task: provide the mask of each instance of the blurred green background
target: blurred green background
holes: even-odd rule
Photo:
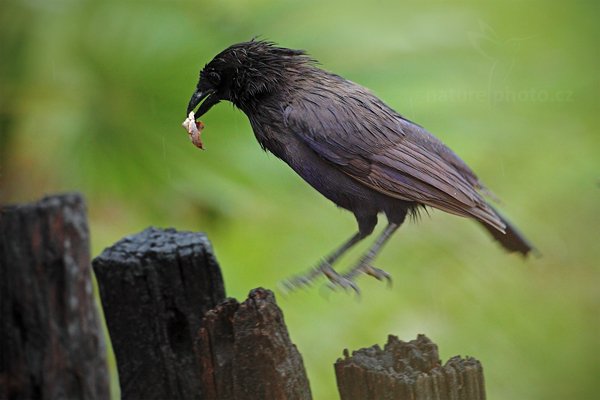
[[[424,332],[439,344],[443,360],[455,354],[475,356],[483,362],[489,399],[588,399],[595,398],[600,372],[600,294],[599,287],[600,181],[598,2],[523,2],[309,1],[65,1],[3,0],[0,6],[0,201],[9,202],[32,201],[47,193],[76,190],[84,193],[88,201],[93,256],[122,237],[152,225],[207,232],[222,266],[228,294],[242,300],[257,285],[275,289],[280,280],[307,269],[356,230],[352,214],[336,209],[273,156],[262,154],[244,114],[223,103],[203,117],[205,152],[194,148],[180,124],[201,67],[226,46],[259,35],[288,47],[305,49],[326,68],[368,87],[398,111],[429,129],[456,151],[503,201],[500,208],[526,233],[544,256],[527,260],[505,253],[475,223],[435,211],[418,223],[406,223],[382,253],[376,265],[393,274],[393,288],[371,279],[361,279],[362,297],[327,290],[323,284],[286,296],[276,291],[293,339],[303,355],[315,399],[337,398],[332,364],[343,351],[385,342],[388,333],[409,341]],[[339,265],[345,268],[366,248],[367,242]]]

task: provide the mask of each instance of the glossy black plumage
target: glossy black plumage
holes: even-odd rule
[[[359,225],[356,242],[370,234],[375,226],[378,213],[383,212],[394,227],[389,235],[403,222],[407,214],[426,206],[477,220],[508,250],[526,254],[532,249],[527,241],[484,200],[485,189],[471,169],[444,144],[420,126],[402,117],[364,87],[321,69],[302,51],[286,49],[265,41],[251,41],[231,46],[218,55],[201,71],[197,89],[188,106],[188,112],[194,109],[202,98],[206,98],[196,113],[197,119],[221,99],[230,101],[247,115],[260,145],[284,161],[312,186],[337,205],[354,213]],[[334,262],[347,248],[343,247],[329,257]],[[351,239],[347,244],[348,248],[355,244]],[[372,261],[374,255],[360,261]],[[335,283],[339,283],[325,272],[321,270]]]

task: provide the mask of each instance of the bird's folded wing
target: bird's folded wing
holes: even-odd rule
[[[285,111],[286,125],[315,152],[347,174],[368,187],[395,198],[422,203],[457,215],[474,217],[502,231],[505,225],[477,191],[481,186],[472,171],[452,152],[438,140],[422,128],[404,119],[365,90],[360,97],[339,97],[329,92],[327,102],[322,100],[323,93],[308,101],[290,105]]]

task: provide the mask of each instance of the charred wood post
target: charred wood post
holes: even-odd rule
[[[209,242],[204,234],[149,228],[138,234],[126,237],[102,252],[93,262],[105,315],[118,367],[122,399],[199,399],[203,398],[193,346],[204,313],[226,299],[220,269],[213,255]]]
[[[34,204],[5,206],[0,211],[0,399],[110,399],[103,337],[93,296],[89,250],[89,239],[84,200],[76,194],[47,197]]]

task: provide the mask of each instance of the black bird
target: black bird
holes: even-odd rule
[[[253,40],[233,45],[221,52],[201,70],[198,84],[188,106],[188,114],[201,104],[195,113],[196,120],[221,100],[229,101],[246,114],[260,146],[285,162],[308,183],[338,206],[353,212],[358,223],[358,232],[328,256],[306,275],[295,277],[289,282],[292,287],[307,284],[322,273],[335,285],[359,291],[353,279],[362,272],[380,279],[390,279],[389,274],[372,266],[372,261],[385,243],[410,214],[417,214],[419,209],[428,206],[461,216],[476,219],[506,250],[527,255],[533,248],[512,225],[487,203],[482,194],[489,194],[473,172],[458,156],[425,129],[403,117],[364,87],[317,67],[316,62],[303,51],[280,47],[269,41]],[[373,232],[379,212],[386,215],[388,224],[372,246],[346,274],[339,274],[331,266],[346,251]]]

